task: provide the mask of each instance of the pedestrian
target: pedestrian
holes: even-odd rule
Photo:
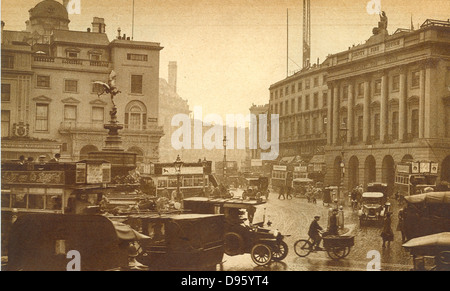
[[[382,247],[384,248],[387,241],[388,244],[388,248],[390,246],[390,242],[394,240],[394,234],[391,227],[391,223],[392,221],[391,216],[391,212],[386,213],[386,217],[383,224],[383,228],[381,234],[382,240],[383,238],[383,243]]]
[[[278,198],[279,200],[282,195],[284,201],[285,198],[286,200],[285,195],[285,186],[281,186],[280,189],[279,195]]]
[[[169,196],[169,192],[167,188],[168,187],[165,187],[159,196],[160,197],[170,198]]]
[[[289,196],[291,200],[292,198],[292,194],[291,196],[292,191],[292,187],[288,185],[289,186],[285,186],[287,187],[286,195],[286,199],[289,199]]]
[[[24,165],[25,163],[25,156],[23,155],[22,154],[19,158],[19,163],[20,165]]]
[[[404,228],[404,210],[402,209],[400,209],[398,213],[398,222],[396,230],[401,232],[402,242],[403,244],[406,240],[406,238]]]
[[[333,209],[329,220],[329,226],[328,230],[324,235],[324,236],[329,235],[339,235],[338,230],[339,229],[338,222],[338,216],[337,218],[338,211],[337,209]]]

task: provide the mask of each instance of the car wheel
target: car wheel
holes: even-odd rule
[[[257,244],[252,248],[251,253],[251,257],[254,263],[260,266],[263,266],[269,264],[272,259],[272,251],[270,247],[264,244]]]

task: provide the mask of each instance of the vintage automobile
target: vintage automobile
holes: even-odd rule
[[[274,230],[264,227],[265,221],[265,213],[262,217],[262,222],[257,223],[253,223],[253,219],[257,208],[263,206],[266,202],[252,200],[230,199],[210,199],[202,197],[193,197],[184,199],[185,209],[195,213],[223,213],[225,216],[225,230],[224,241],[225,253],[230,256],[240,255],[246,253],[250,253],[253,261],[256,265],[263,266],[269,264],[272,260],[277,261],[283,260],[288,255],[288,246],[284,240],[285,235],[282,235],[278,230]],[[267,222],[267,226],[271,226],[271,222]],[[245,218],[245,212],[247,212],[247,218]]]
[[[388,184],[379,182],[372,182],[367,184],[367,191],[365,192],[379,192],[383,193],[384,197],[384,202],[386,202],[389,195],[389,191]]]
[[[422,194],[418,194],[405,197],[405,202],[403,210],[404,221],[403,226],[403,230],[405,237],[409,240],[415,238],[443,232],[450,232],[450,191],[444,192],[431,192]]]
[[[269,182],[267,177],[260,177],[258,178],[248,178],[246,179],[247,183],[247,189],[243,191],[242,195],[242,199],[247,200],[252,199],[259,200],[263,197],[268,200],[269,192],[268,188]]]
[[[136,259],[138,262],[148,267],[149,270],[163,271],[172,270],[185,270],[202,271],[215,270],[217,265],[222,263],[224,252],[224,215],[202,214],[146,213],[148,214],[131,214],[122,219],[120,217],[110,218],[114,220],[118,219],[149,238],[139,242],[138,255]]]
[[[294,178],[293,181],[292,185],[294,190],[294,196],[297,197],[305,197],[307,190],[307,186],[310,185],[311,185],[315,182],[311,179],[307,178]]]
[[[413,259],[413,270],[418,271],[432,270],[441,271],[450,271],[450,232],[442,232],[439,233],[413,238],[402,245],[411,255]]]
[[[369,221],[373,221],[382,223],[385,216],[387,206],[384,203],[384,194],[380,192],[365,192],[362,194],[360,210],[358,212],[359,220],[362,227],[364,223]]]
[[[69,263],[74,256],[69,255],[75,251],[79,254],[80,262],[79,271],[127,270],[129,266],[129,243],[146,237],[135,232],[123,225],[117,230],[113,222],[101,215],[44,214],[29,214],[18,218],[12,226],[8,247],[8,262],[6,270],[13,271],[64,271],[73,266]]]

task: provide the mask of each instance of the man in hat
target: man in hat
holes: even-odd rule
[[[322,239],[321,233],[323,230],[323,229],[318,223],[319,219],[320,221],[320,216],[318,215],[317,214],[314,218],[314,219],[310,225],[308,233],[309,237],[313,240],[312,247],[315,247],[315,250],[321,250],[320,246],[319,246]]]

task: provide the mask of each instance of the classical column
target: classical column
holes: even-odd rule
[[[381,92],[380,113],[380,138],[382,143],[385,143],[386,141],[388,131],[387,128],[389,120],[388,119],[388,77],[387,72],[383,72],[383,74],[381,80]]]
[[[407,72],[407,68],[406,66],[402,66],[401,68],[400,66],[399,85],[399,125],[398,132],[399,136],[398,138],[403,141],[406,140],[407,136],[407,108],[406,104],[407,96],[407,80],[406,76]]]
[[[339,87],[341,87],[337,84],[336,83],[333,89],[333,144],[335,144],[335,145],[339,143],[339,128],[340,122],[339,109],[340,105],[339,96]]]
[[[424,138],[424,125],[425,105],[425,66],[423,65],[421,66],[420,75],[420,86],[419,107],[419,138]]]
[[[431,138],[439,136],[438,131],[438,123],[444,121],[437,118],[439,110],[439,104],[443,104],[438,101],[439,100],[436,95],[433,99],[432,93],[432,89],[436,83],[436,79],[437,72],[434,70],[437,64],[438,60],[431,59],[426,63],[425,70],[425,76],[423,93],[424,95],[424,138]]]
[[[353,81],[350,81],[348,85],[348,107],[347,114],[348,112],[347,121],[347,130],[348,128],[347,135],[347,143],[351,145],[354,138],[354,105],[355,103],[354,98]]]
[[[364,104],[363,113],[364,117],[363,118],[363,142],[366,143],[369,139],[370,141],[369,135],[370,137],[370,77],[366,75],[366,78],[364,82]]]
[[[328,83],[329,91],[328,89],[327,98],[327,141],[328,145],[332,145],[333,141],[332,122],[333,118],[332,117],[333,108],[332,103],[333,85],[332,83]]]

